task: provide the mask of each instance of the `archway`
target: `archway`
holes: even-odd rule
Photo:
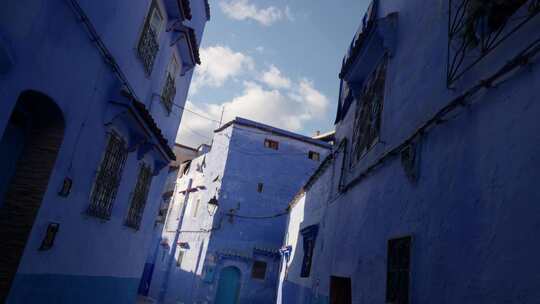
[[[0,253],[0,303],[4,303],[16,273],[31,230],[36,216],[47,188],[48,184],[64,134],[65,122],[61,111],[52,99],[41,93],[34,91],[24,91],[19,97],[0,141],[0,167],[5,169],[0,171]]]
[[[238,299],[240,290],[241,274],[240,270],[236,267],[232,266],[224,267],[220,272],[219,279],[215,302],[217,304],[234,304],[238,303]]]

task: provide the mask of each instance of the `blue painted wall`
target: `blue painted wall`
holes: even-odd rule
[[[537,288],[540,247],[535,237],[540,231],[540,192],[537,185],[540,145],[538,118],[540,110],[536,95],[540,85],[537,56],[493,87],[483,89],[473,97],[474,103],[449,116],[422,136],[419,144],[418,179],[414,184],[407,177],[399,157],[391,158],[358,183],[348,187],[346,192],[338,190],[337,183],[342,173],[344,186],[349,184],[385,153],[402,142],[441,108],[481,80],[493,74],[537,37],[540,21],[538,17],[519,30],[455,83],[453,91],[446,87],[446,70],[448,15],[448,1],[435,1],[429,5],[419,0],[395,1],[381,1],[377,13],[378,19],[397,11],[397,36],[394,54],[389,60],[381,127],[380,140],[355,167],[342,166],[342,158],[351,154],[350,145],[344,150],[336,150],[334,161],[303,196],[294,202],[284,243],[293,247],[290,263],[282,263],[278,303],[312,303],[310,299],[329,297],[330,275],[352,278],[352,303],[384,303],[386,290],[387,244],[389,239],[407,235],[412,236],[410,284],[410,303],[475,303],[536,302],[540,294]],[[303,255],[301,229],[315,223],[320,224],[309,278],[300,278],[300,270]],[[336,126],[337,142],[347,138],[351,143],[356,102],[353,102],[349,111]],[[357,65],[370,65],[365,61],[358,61]]]
[[[279,265],[279,249],[282,242],[287,216],[276,216],[284,213],[288,202],[321,162],[308,159],[308,151],[319,152],[322,160],[331,146],[325,143],[243,119],[237,118],[234,123],[215,133],[212,149],[207,153],[193,160],[189,172],[178,180],[174,203],[167,219],[162,237],[171,242],[183,202],[188,181],[192,180],[192,187],[199,190],[189,193],[182,219],[179,242],[189,244],[189,248],[178,248],[183,254],[182,264],[177,267],[174,262],[164,303],[204,301],[214,303],[222,268],[230,266],[240,269],[241,277],[239,303],[271,303],[275,302]],[[255,260],[267,262],[265,279],[252,279],[251,271]],[[163,271],[155,271],[151,292],[152,298],[156,299],[163,279]],[[265,147],[263,142],[266,138],[278,141],[280,146],[277,151]],[[215,195],[220,205],[216,212],[208,210],[208,202]],[[240,216],[270,217],[261,219],[252,219],[229,216],[230,211]],[[263,190],[260,194],[257,189],[258,183],[263,183]]]
[[[0,134],[3,134],[19,94],[25,90],[36,90],[52,98],[62,111],[66,124],[64,139],[42,203],[24,252],[10,296],[10,303],[27,303],[36,298],[53,303],[132,303],[137,290],[159,205],[159,200],[167,174],[167,169],[154,176],[140,229],[136,231],[123,225],[141,160],[152,163],[156,160],[164,160],[163,155],[154,151],[140,159],[135,151],[128,156],[110,220],[105,221],[85,215],[91,189],[106,143],[106,133],[112,129],[129,139],[128,129],[133,122],[122,107],[112,105],[109,101],[118,99],[119,83],[67,1],[22,0],[6,3],[0,13]],[[135,48],[151,1],[102,1],[80,0],[79,4],[126,76],[137,96],[147,107],[171,146],[174,142],[182,114],[177,107],[169,116],[155,94],[161,92],[165,78],[165,72],[173,53],[181,57],[177,47],[169,45],[173,37],[163,29],[160,36],[160,49],[151,75],[145,77],[142,64],[136,54]],[[207,19],[203,0],[191,0],[193,19],[184,23],[194,28],[199,44]],[[53,249],[41,252],[37,250],[50,221],[61,223]],[[186,73],[175,78],[177,92],[174,103],[184,105],[193,71],[185,68]],[[73,178],[73,189],[66,199],[56,194],[65,176]],[[157,0],[167,23],[172,12],[165,10],[166,1]]]

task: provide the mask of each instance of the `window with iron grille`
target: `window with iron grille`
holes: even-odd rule
[[[87,213],[93,216],[105,219],[109,219],[111,212],[113,203],[115,199],[120,182],[123,168],[126,160],[127,154],[126,144],[121,137],[114,133],[110,133],[108,141],[104,155],[98,170],[90,198],[90,204],[87,210]]]
[[[135,229],[139,229],[143,214],[148,195],[149,190],[151,185],[152,177],[152,172],[151,167],[143,163],[140,167],[136,183],[135,188],[132,194],[131,202],[125,222],[125,226],[131,227]]]
[[[165,83],[162,92],[162,101],[168,113],[171,113],[173,104],[176,93],[175,80],[176,82],[176,75],[178,74],[179,66],[178,62],[175,56],[173,55],[166,74]]]
[[[137,47],[137,53],[140,60],[142,61],[146,75],[150,75],[151,74],[156,57],[159,50],[159,43],[158,39],[163,23],[163,18],[159,9],[156,0],[152,1],[152,2],[141,33]]]
[[[540,14],[540,0],[449,0],[448,36],[447,77],[447,84],[450,88],[453,83],[465,74],[505,40],[515,33],[522,27]]]
[[[357,102],[354,124],[351,165],[356,164],[362,156],[363,156],[378,142],[381,122],[381,116],[384,98],[385,81],[386,77],[387,57],[385,57],[365,82],[360,97]]]
[[[411,236],[402,238],[394,239],[388,241],[387,279],[386,298],[386,303],[399,304],[409,304],[409,291],[410,269]]]
[[[270,149],[277,150],[279,149],[279,142],[273,140],[267,139],[266,138],[264,143],[265,147]]]
[[[254,261],[251,274],[252,278],[265,280],[265,277],[266,273],[267,263],[263,261]]]

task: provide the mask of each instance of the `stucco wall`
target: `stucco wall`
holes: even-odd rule
[[[166,302],[182,301],[183,302],[204,301],[213,302],[216,295],[221,269],[228,266],[236,266],[241,273],[240,303],[272,303],[275,299],[279,265],[276,253],[282,242],[286,218],[282,216],[270,217],[283,213],[287,206],[287,202],[293,197],[298,188],[307,178],[320,162],[308,159],[308,151],[318,151],[323,159],[329,148],[324,142],[319,146],[251,127],[235,124],[215,133],[212,148],[208,153],[193,160],[189,173],[178,180],[176,192],[185,190],[187,181],[193,179],[192,187],[205,186],[202,190],[191,193],[185,211],[181,231],[180,242],[189,243],[189,249],[179,249],[185,252],[180,267],[174,266],[169,279]],[[264,280],[251,278],[253,259],[267,262],[266,276]],[[220,206],[215,214],[208,212],[208,202],[215,194]],[[275,151],[264,147],[264,138],[270,138],[279,142],[279,149]],[[244,216],[268,216],[271,218],[257,219],[231,217],[226,214],[231,212]],[[275,251],[268,256],[260,252],[254,254],[254,247]],[[257,186],[260,181],[264,184],[262,193],[257,192]],[[195,217],[193,211],[197,200],[201,201]],[[172,239],[172,232],[168,229],[162,236]],[[158,286],[161,279],[156,275],[152,286]],[[200,173],[195,169],[202,164],[203,160],[206,165]],[[173,207],[171,214],[175,214],[178,207]],[[158,293],[154,289],[152,298]],[[179,199],[184,199],[184,195],[179,195]]]
[[[302,296],[286,290],[287,285],[304,287],[310,298],[325,299],[329,294],[329,280],[332,275],[352,278],[352,303],[380,303],[385,301],[388,239],[408,235],[412,236],[410,284],[410,303],[440,302],[451,303],[490,303],[515,302],[534,303],[539,295],[536,289],[539,247],[534,240],[540,226],[538,201],[540,193],[535,185],[539,177],[539,142],[537,117],[540,112],[534,92],[540,86],[540,75],[535,67],[539,63],[535,59],[526,67],[506,77],[505,81],[474,96],[474,103],[449,116],[422,136],[419,147],[418,180],[414,184],[407,178],[399,157],[391,158],[346,192],[341,194],[335,187],[321,218],[309,284],[290,271],[283,285],[282,303],[310,303]],[[398,11],[398,41],[395,53],[389,62],[382,116],[381,141],[353,168],[345,167],[345,184],[357,177],[387,151],[399,144],[439,109],[484,77],[488,77],[536,38],[540,20],[535,20],[517,32],[455,84],[455,90],[446,89],[447,1],[439,1],[427,7],[425,1],[381,1],[378,17]],[[300,214],[305,218],[318,208],[318,199],[309,199],[309,193],[326,186],[328,182],[322,177],[308,193],[304,204],[298,203],[290,215],[289,234],[297,233]],[[346,117],[337,127],[337,141],[351,139],[355,108],[354,102]],[[302,243],[300,236],[297,243],[290,239],[297,252]],[[342,168],[336,167],[335,175],[340,174]],[[302,263],[297,258],[291,264]]]
[[[85,215],[91,189],[106,142],[106,132],[113,128],[127,138],[123,109],[108,102],[116,97],[120,86],[117,80],[66,1],[25,0],[10,3],[0,11],[0,33],[3,45],[13,59],[11,68],[0,76],[0,130],[4,129],[20,92],[30,89],[40,91],[53,99],[62,110],[66,124],[64,139],[44,198],[19,267],[19,274],[14,286],[11,301],[17,303],[45,297],[54,303],[95,302],[133,303],[159,205],[157,202],[167,175],[166,169],[154,177],[140,229],[136,231],[123,225],[140,161],[152,162],[156,156],[147,155],[141,160],[136,153],[129,153],[110,220],[104,221]],[[168,115],[153,93],[161,92],[166,68],[175,49],[167,46],[172,36],[164,31],[160,37],[161,48],[150,77],[144,77],[142,66],[134,50],[140,29],[150,1],[114,1],[98,4],[93,1],[80,1],[81,5],[116,60],[140,99],[147,107],[170,143],[174,141],[181,116],[179,109],[174,109],[175,114]],[[49,222],[60,222],[60,229],[52,249],[42,252],[37,250]],[[177,77],[175,103],[184,105],[192,71]],[[197,5],[192,8],[199,41],[204,27],[205,10]],[[73,187],[69,196],[64,198],[57,195],[65,175],[73,178]],[[67,280],[72,284],[57,288]]]

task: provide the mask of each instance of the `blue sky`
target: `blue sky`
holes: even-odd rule
[[[368,5],[369,0],[335,0],[331,1],[313,0],[215,0],[210,2],[212,19],[207,24],[200,50],[202,65],[197,67],[185,107],[219,121],[221,110],[225,106],[224,121],[240,116],[311,136],[317,130],[332,130],[339,86],[338,75],[342,59]],[[209,142],[217,123],[185,111],[177,141],[186,145],[196,146],[204,142]]]

